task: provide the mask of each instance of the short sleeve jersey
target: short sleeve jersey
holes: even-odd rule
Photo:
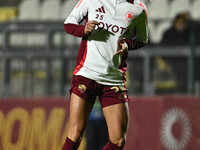
[[[93,32],[87,36],[82,38],[82,40],[78,54],[76,67],[73,74],[76,75],[80,75],[90,79],[94,80],[98,83],[106,85],[118,85],[120,86],[124,84],[124,73],[126,65],[123,69],[120,67],[124,61],[122,55],[113,55],[116,53],[118,44],[117,42],[120,35],[124,33],[126,29],[135,17],[140,16],[146,9],[145,5],[138,0],[135,0],[131,2],[127,2],[126,0],[80,0],[71,13],[67,18],[63,24],[78,24],[85,18],[89,21],[95,20],[99,23],[95,28]],[[142,29],[140,25],[136,25],[136,29],[143,30],[145,31],[142,39],[145,44],[148,38],[146,25],[148,21],[144,20],[142,22]],[[137,35],[141,32],[136,32]]]

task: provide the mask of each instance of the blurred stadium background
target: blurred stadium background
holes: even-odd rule
[[[59,100],[69,98],[68,92],[79,46],[81,40],[64,33],[63,23],[66,18],[78,1],[79,0],[0,0],[0,150],[10,150],[17,146],[20,147],[16,150],[47,150],[38,146],[26,148],[20,145],[20,136],[18,134],[22,129],[19,122],[22,111],[18,111],[19,114],[8,128],[9,113],[17,108],[22,107],[26,110],[27,115],[33,114],[33,108],[43,107],[47,114],[50,114],[53,104],[59,108],[65,106],[65,102]],[[149,12],[149,44],[140,50],[131,52],[128,59],[128,70],[127,77],[128,81],[129,95],[139,103],[149,104],[149,102],[155,103],[156,108],[161,115],[171,109],[173,113],[178,114],[177,120],[181,120],[184,115],[192,116],[195,121],[192,125],[188,124],[186,126],[192,126],[191,130],[182,128],[187,137],[183,141],[183,146],[176,146],[177,139],[170,138],[168,144],[158,144],[159,146],[152,148],[150,147],[157,145],[154,143],[149,142],[147,147],[129,142],[127,150],[131,150],[135,148],[142,150],[158,150],[162,149],[167,150],[197,150],[200,146],[200,130],[198,126],[200,123],[196,116],[200,115],[200,97],[200,66],[199,68],[200,60],[200,0],[144,0]],[[166,31],[170,29],[175,23],[175,17],[180,25],[179,31],[166,35]],[[56,146],[48,149],[57,150],[63,141]],[[192,132],[196,132],[195,139],[191,140]],[[167,143],[164,136],[160,143]],[[162,106],[167,105],[164,110],[159,104],[165,102]],[[9,130],[8,137],[3,131]],[[48,102],[48,106],[45,106],[44,99]],[[150,120],[147,119],[145,123],[149,121],[156,120],[151,118]],[[151,109],[148,107],[141,110]],[[134,133],[130,136],[136,137]],[[56,99],[57,103],[51,99]],[[158,128],[162,128],[159,123]],[[186,123],[188,120],[183,119]],[[137,142],[141,143],[138,138]],[[140,112],[136,110],[136,114]],[[193,147],[189,147],[192,143]],[[60,115],[58,110],[57,115]],[[133,111],[131,106],[131,113]],[[32,100],[38,100],[33,102]]]
[[[75,57],[77,53],[80,39],[71,36],[64,33],[63,28],[63,22],[77,2],[77,0],[0,0],[0,61],[0,97],[26,97],[61,96],[65,95],[69,86],[71,77],[75,62]],[[129,79],[131,84],[129,84],[129,93],[136,95],[151,95],[170,92],[174,94],[200,94],[200,70],[198,66],[199,62],[199,49],[198,47],[200,43],[199,28],[198,22],[200,18],[199,4],[199,0],[153,0],[151,1],[145,1],[149,12],[149,34],[150,40],[148,46],[136,52],[130,53],[129,60]],[[186,25],[189,30],[188,39],[183,38],[175,40],[170,40],[166,42],[162,42],[164,32],[172,26],[174,18],[178,13],[184,13],[190,15]]]

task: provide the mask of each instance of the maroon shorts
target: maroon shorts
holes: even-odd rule
[[[75,94],[81,98],[87,101],[93,105],[95,101],[97,96],[99,96],[102,108],[108,106],[120,103],[123,103],[128,102],[127,90],[125,87],[117,86],[109,86],[100,84],[93,80],[86,78],[82,76],[73,76],[72,81],[70,92],[71,94],[71,92]]]

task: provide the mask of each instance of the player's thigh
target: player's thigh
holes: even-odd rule
[[[84,129],[89,115],[92,109],[93,105],[90,103],[89,103],[85,100],[76,95],[77,94],[71,93],[70,106],[70,128],[77,128],[77,130],[82,130]]]
[[[126,103],[121,103],[113,105],[112,105],[103,108],[104,116],[105,116],[108,128],[109,136],[111,141],[121,137],[124,136],[127,130],[129,117],[128,104]]]

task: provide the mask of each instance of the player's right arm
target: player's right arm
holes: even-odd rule
[[[87,18],[88,10],[88,0],[80,0],[78,4],[75,7],[67,18],[64,23],[64,28],[67,33],[78,37],[82,37],[87,34],[88,34],[94,30],[95,26],[98,23],[95,21],[89,21],[84,25],[79,24],[83,21],[81,20],[83,20]]]

